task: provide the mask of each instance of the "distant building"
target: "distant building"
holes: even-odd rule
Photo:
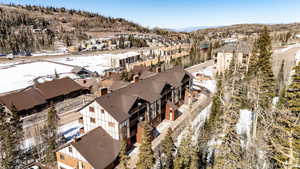
[[[251,48],[250,47],[246,42],[242,41],[238,41],[238,42],[231,43],[227,43],[215,51],[215,61],[218,73],[223,73],[226,69],[227,71],[234,56],[236,61],[240,66],[247,64],[251,52]]]

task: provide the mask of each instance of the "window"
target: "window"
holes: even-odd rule
[[[94,107],[89,107],[89,111],[91,112],[95,112],[95,111]]]
[[[72,147],[68,147],[70,153],[74,152],[72,151]]]
[[[96,122],[95,118],[90,118],[90,122],[93,123],[95,123]]]
[[[61,160],[65,160],[64,155],[60,154],[60,158]]]
[[[112,122],[108,122],[108,124],[110,127],[114,127],[115,125],[116,124]]]
[[[104,109],[101,109],[101,113],[104,113]]]

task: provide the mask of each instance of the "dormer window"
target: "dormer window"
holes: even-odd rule
[[[89,111],[91,112],[95,112],[95,111],[94,107],[89,107]]]

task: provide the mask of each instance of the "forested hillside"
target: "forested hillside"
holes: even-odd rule
[[[76,10],[68,10],[64,8],[44,7],[37,6],[5,5],[0,5],[0,53],[12,53],[16,54],[20,52],[29,52],[43,49],[52,48],[55,42],[58,41],[64,42],[66,46],[70,46],[74,42],[86,39],[89,39],[90,33],[105,32],[143,32],[145,33],[151,31],[132,22],[130,22],[120,18],[105,17],[99,14]]]

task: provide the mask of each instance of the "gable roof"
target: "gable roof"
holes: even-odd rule
[[[118,80],[114,81],[113,81],[112,85],[108,88],[113,91],[114,91],[119,89],[125,87],[130,84],[129,82]]]
[[[11,93],[1,96],[0,97],[0,103],[4,104],[10,110],[13,104],[17,109],[17,111],[27,110],[32,108],[36,106],[46,104],[48,99],[51,99],[57,97],[57,96],[66,95],[75,91],[77,91],[83,89],[80,85],[68,77],[64,77],[66,78],[57,79],[32,86],[20,91]]]
[[[128,119],[130,110],[138,98],[142,99],[147,102],[152,103],[157,100],[161,98],[161,93],[165,86],[169,84],[174,87],[178,87],[182,84],[182,80],[183,80],[185,76],[192,77],[189,73],[187,73],[184,69],[179,67],[175,67],[166,71],[137,82],[129,84],[128,86],[121,88],[106,95],[96,98],[96,102],[99,104],[119,122],[123,122],[124,120]]]
[[[64,77],[66,78],[57,79],[50,81],[49,81],[42,83],[36,85],[36,87],[44,96],[47,100],[59,96],[68,94],[75,91],[81,90],[82,88],[80,85],[68,77]]]
[[[156,73],[149,71],[144,71],[140,76],[139,78],[143,80],[144,79],[148,78],[157,74],[158,73]]]
[[[113,118],[119,122],[123,122],[125,120],[129,118],[128,110],[129,112],[129,110],[135,102],[137,98],[136,96],[124,95],[119,95],[111,93],[108,93],[108,94],[101,97],[96,98],[95,101],[105,109]]]
[[[74,141],[70,143],[89,163],[91,165],[96,169],[101,169],[105,168],[111,164],[117,157],[119,153],[120,147],[120,143],[119,141],[114,139],[101,127],[97,127],[81,137],[77,139],[79,141],[74,142]]]
[[[4,95],[0,97],[0,103],[4,104],[7,108],[11,110],[12,106],[14,105],[18,111],[23,110],[30,109],[36,106],[41,105],[47,103],[46,100],[42,94],[37,89],[33,88],[28,88],[24,90],[19,92],[11,93]]]

